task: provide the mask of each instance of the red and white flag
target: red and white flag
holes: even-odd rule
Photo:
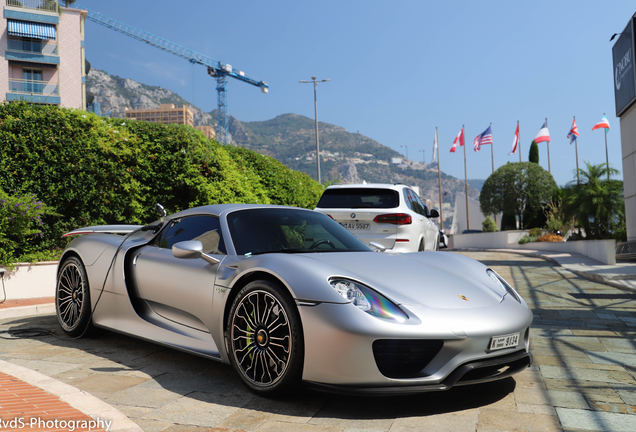
[[[453,143],[453,145],[450,151],[451,152],[455,152],[456,150],[457,145],[459,144],[459,146],[464,146],[465,142],[464,141],[464,129],[462,126],[462,128],[455,139]]]
[[[517,124],[517,126],[515,134],[513,140],[512,146],[512,150],[508,155],[516,154],[514,153],[517,151],[519,140],[519,124]]]
[[[593,127],[592,130],[601,129],[605,129],[606,134],[609,131],[610,127],[609,122],[605,115],[604,115],[601,122],[596,123]]]

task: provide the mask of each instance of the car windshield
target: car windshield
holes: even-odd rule
[[[349,208],[377,208],[386,209],[399,207],[399,192],[391,189],[369,188],[335,188],[325,190],[317,206],[319,208]]]
[[[237,255],[272,253],[344,252],[355,251],[371,251],[371,249],[339,224],[324,214],[307,210],[280,208],[257,208],[239,210],[228,214],[227,219],[228,226]]]

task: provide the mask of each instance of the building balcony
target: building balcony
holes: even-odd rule
[[[34,9],[39,11],[54,12],[58,12],[58,5],[57,1],[51,0],[7,0],[7,6],[19,8],[30,9]]]
[[[60,104],[58,84],[49,82],[36,80],[9,79],[9,90],[6,96],[7,101],[23,100],[34,103]]]

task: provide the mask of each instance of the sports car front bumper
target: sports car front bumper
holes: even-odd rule
[[[444,390],[453,386],[501,379],[521,371],[533,362],[529,351],[529,326],[532,320],[532,312],[524,306],[511,299],[505,305],[500,304],[490,307],[458,310],[448,309],[431,309],[413,305],[408,306],[409,318],[406,323],[401,324],[384,321],[371,316],[349,304],[332,304],[324,303],[314,306],[300,306],[299,311],[302,319],[305,344],[305,357],[303,380],[313,386],[332,391],[377,394],[389,394]],[[390,376],[381,372],[378,361],[377,352],[373,349],[374,341],[441,341],[440,346],[423,365],[421,370]],[[520,339],[516,346],[494,351],[489,350],[492,337],[519,333]],[[406,355],[413,355],[416,349]]]

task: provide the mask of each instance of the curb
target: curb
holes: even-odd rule
[[[445,249],[450,252],[456,251],[479,252],[494,252],[509,253],[539,258],[543,259],[563,268],[568,271],[578,276],[591,281],[604,284],[616,288],[623,289],[632,291],[636,291],[636,288],[620,282],[622,280],[634,280],[636,277],[627,277],[614,275],[607,277],[589,272],[573,269],[568,265],[564,265],[560,263],[552,257],[536,251],[529,251],[527,252],[516,249],[495,249],[473,248],[458,248],[454,249]]]
[[[57,397],[64,402],[94,419],[98,418],[113,421],[108,432],[144,432],[139,426],[118,410],[90,394],[77,388],[37,372],[12,363],[0,360],[0,371],[41,389]]]
[[[47,303],[45,304],[22,306],[0,309],[0,319],[16,318],[28,316],[47,315],[55,314],[55,303]]]

